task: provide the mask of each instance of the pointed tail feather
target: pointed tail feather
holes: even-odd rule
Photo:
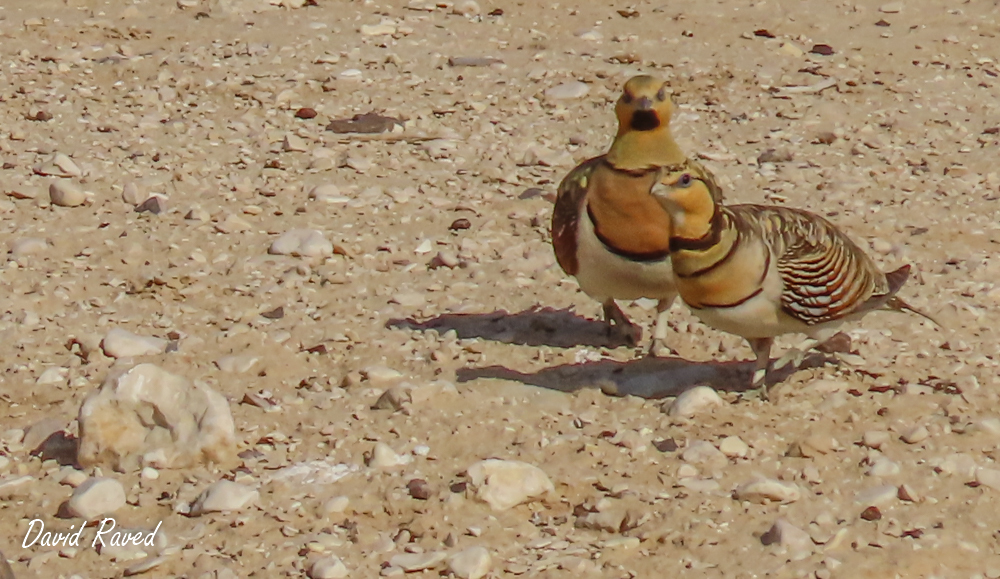
[[[920,316],[930,321],[936,326],[940,328],[944,327],[939,321],[929,314],[909,304],[902,299],[896,296],[892,296],[886,303],[884,307],[886,309],[901,312],[907,311]]]
[[[885,274],[889,289],[886,295],[892,295],[899,291],[908,279],[911,267],[910,265],[905,265],[891,272]]]

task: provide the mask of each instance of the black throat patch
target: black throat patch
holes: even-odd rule
[[[660,120],[658,115],[655,111],[649,110],[641,110],[635,112],[632,116],[630,123],[630,127],[634,130],[641,131],[646,131],[655,129],[660,126]]]

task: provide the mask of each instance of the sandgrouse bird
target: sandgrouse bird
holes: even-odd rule
[[[837,326],[877,309],[914,312],[940,325],[932,318],[895,296],[909,276],[909,265],[884,274],[864,251],[826,219],[804,210],[760,205],[721,205],[709,185],[698,174],[682,170],[673,173],[651,189],[651,193],[671,215],[671,255],[677,291],[699,320],[712,327],[747,339],[757,359],[752,385],[767,399],[766,377],[770,368],[770,350],[775,336],[802,332],[811,338],[798,354],[835,334]]]
[[[658,299],[652,350],[666,338],[666,313],[677,296],[670,261],[670,222],[668,214],[650,194],[650,190],[668,171],[687,170],[707,184],[714,198],[722,197],[712,175],[698,163],[687,158],[675,142],[669,128],[673,107],[664,82],[651,76],[636,76],[627,81],[615,108],[618,121],[618,131],[608,153],[585,161],[571,171],[559,186],[551,223],[552,242],[558,263],[566,273],[576,278],[582,291],[602,304],[609,335],[617,333],[628,343],[635,345],[641,337],[641,328],[630,322],[614,300]]]

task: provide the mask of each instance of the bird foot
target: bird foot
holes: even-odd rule
[[[629,347],[634,347],[638,345],[642,337],[642,329],[640,326],[630,323],[622,325],[614,324],[608,324],[607,329],[607,335],[609,339],[614,342],[622,341]]]
[[[791,364],[793,369],[801,366],[809,351],[820,342],[813,339],[809,339],[800,344],[796,347],[790,349],[780,358],[775,361],[772,367],[777,370]]]
[[[677,352],[666,344],[664,340],[654,338],[651,342],[648,351],[648,356],[659,358],[664,358],[678,355]]]

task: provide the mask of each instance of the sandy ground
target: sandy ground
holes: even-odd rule
[[[395,574],[393,555],[484,547],[491,553],[490,577],[1000,577],[998,492],[997,358],[1000,305],[998,130],[1000,20],[992,2],[840,2],[564,3],[496,2],[451,9],[451,4],[318,0],[318,6],[279,8],[257,0],[157,2],[9,1],[0,9],[1,228],[6,245],[33,238],[2,265],[0,421],[0,481],[32,476],[0,503],[0,546],[18,577],[119,577],[132,564],[91,549],[20,548],[30,518],[65,530],[73,521],[56,517],[73,488],[61,483],[70,467],[27,454],[18,430],[54,417],[75,437],[77,409],[116,361],[97,352],[85,359],[74,344],[118,328],[179,341],[177,351],[141,359],[213,386],[230,400],[244,461],[238,469],[162,470],[155,481],[103,469],[124,484],[130,503],[114,514],[122,526],[161,526],[172,547],[149,577],[303,577],[316,559],[339,556],[353,578]],[[677,141],[718,175],[730,202],[785,203],[822,213],[868,246],[886,270],[910,262],[916,272],[901,295],[943,319],[943,331],[910,316],[880,312],[851,327],[852,355],[814,356],[777,386],[777,401],[743,400],[751,352],[740,340],[705,328],[677,303],[669,341],[677,356],[654,359],[603,338],[599,308],[554,266],[548,235],[551,193],[574,163],[605,151],[615,126],[611,106],[623,81],[636,72],[653,72],[672,81]],[[490,456],[541,466],[556,487],[549,497],[496,513],[465,488],[465,468]],[[174,512],[210,483],[235,475],[260,487],[259,503],[240,512],[189,517]],[[373,365],[394,369],[413,385],[446,379],[458,388],[396,410],[372,409],[386,385],[363,377]],[[267,254],[278,235],[296,228],[318,229],[337,249],[328,259]],[[351,474],[329,485],[271,482],[273,470],[318,459],[351,466]],[[329,121],[375,111],[404,120],[396,132],[368,137],[327,132]],[[717,388],[725,404],[685,419],[665,413],[677,393],[699,383]],[[758,476],[798,488],[796,501],[763,504],[733,498],[733,490]],[[82,207],[50,206],[49,183],[66,180],[93,194]],[[71,156],[84,175],[63,180],[34,173],[57,152]],[[365,457],[379,441],[411,461],[394,469],[368,466]],[[744,456],[684,452],[732,436],[746,443]],[[223,372],[214,362],[230,353],[258,358],[246,373]],[[163,195],[167,211],[137,213],[127,198]],[[589,87],[579,98],[551,99],[544,91],[577,80]],[[766,533],[780,518],[800,531],[772,544]],[[492,57],[502,62],[480,67],[450,66],[453,57]],[[310,200],[310,189],[333,184],[343,199]],[[625,310],[648,328],[653,310],[641,302]],[[258,393],[277,405],[270,412],[243,402],[245,393]],[[407,485],[415,477],[428,482],[428,499],[412,498]],[[36,383],[53,366],[67,369],[55,383]],[[331,497],[347,497],[346,509],[331,513]],[[620,526],[591,524],[597,511]],[[439,577],[444,563],[413,576]]]

